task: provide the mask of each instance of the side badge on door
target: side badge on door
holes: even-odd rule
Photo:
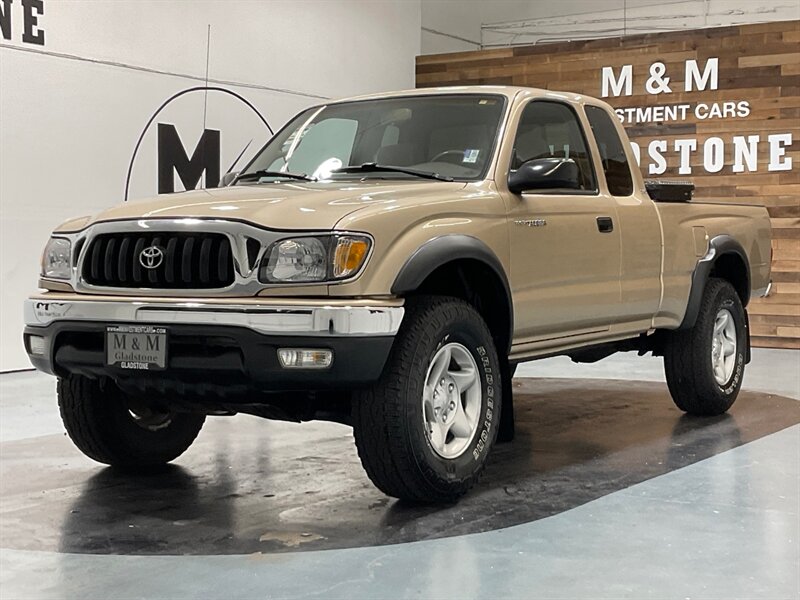
[[[513,221],[517,225],[531,227],[542,227],[547,225],[546,219],[521,219]]]

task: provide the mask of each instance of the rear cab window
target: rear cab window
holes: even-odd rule
[[[586,106],[585,111],[597,144],[601,158],[602,165],[609,193],[614,196],[630,196],[633,192],[633,182],[630,167],[624,147],[616,128],[608,112],[601,107],[593,106]]]

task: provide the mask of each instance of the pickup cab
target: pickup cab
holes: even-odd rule
[[[512,376],[517,363],[565,354],[577,362],[598,360],[620,350],[663,355],[668,388],[679,409],[698,416],[723,414],[736,399],[749,357],[747,302],[769,291],[771,254],[769,217],[763,207],[691,199],[691,185],[644,182],[621,124],[607,104],[586,96],[527,88],[482,86],[417,90],[331,102],[309,108],[290,120],[240,173],[227,173],[217,187],[131,202],[57,226],[44,250],[39,291],[26,301],[24,345],[34,366],[57,377],[60,412],[69,436],[87,457],[134,472],[154,468],[176,458],[191,445],[207,417],[243,413],[287,421],[330,420],[352,425],[359,456],[369,477],[385,494],[417,502],[453,502],[476,482],[495,442],[514,438]]]

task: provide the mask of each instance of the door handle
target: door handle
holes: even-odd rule
[[[598,230],[602,233],[609,233],[613,231],[613,222],[612,217],[602,216],[596,218]]]

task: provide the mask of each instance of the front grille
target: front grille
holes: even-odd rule
[[[226,235],[215,233],[200,234],[155,232],[150,234],[116,233],[98,235],[91,242],[84,255],[82,273],[84,281],[91,285],[109,287],[179,289],[208,289],[229,287],[234,281],[234,268],[230,242]],[[142,254],[147,249],[149,253]]]

